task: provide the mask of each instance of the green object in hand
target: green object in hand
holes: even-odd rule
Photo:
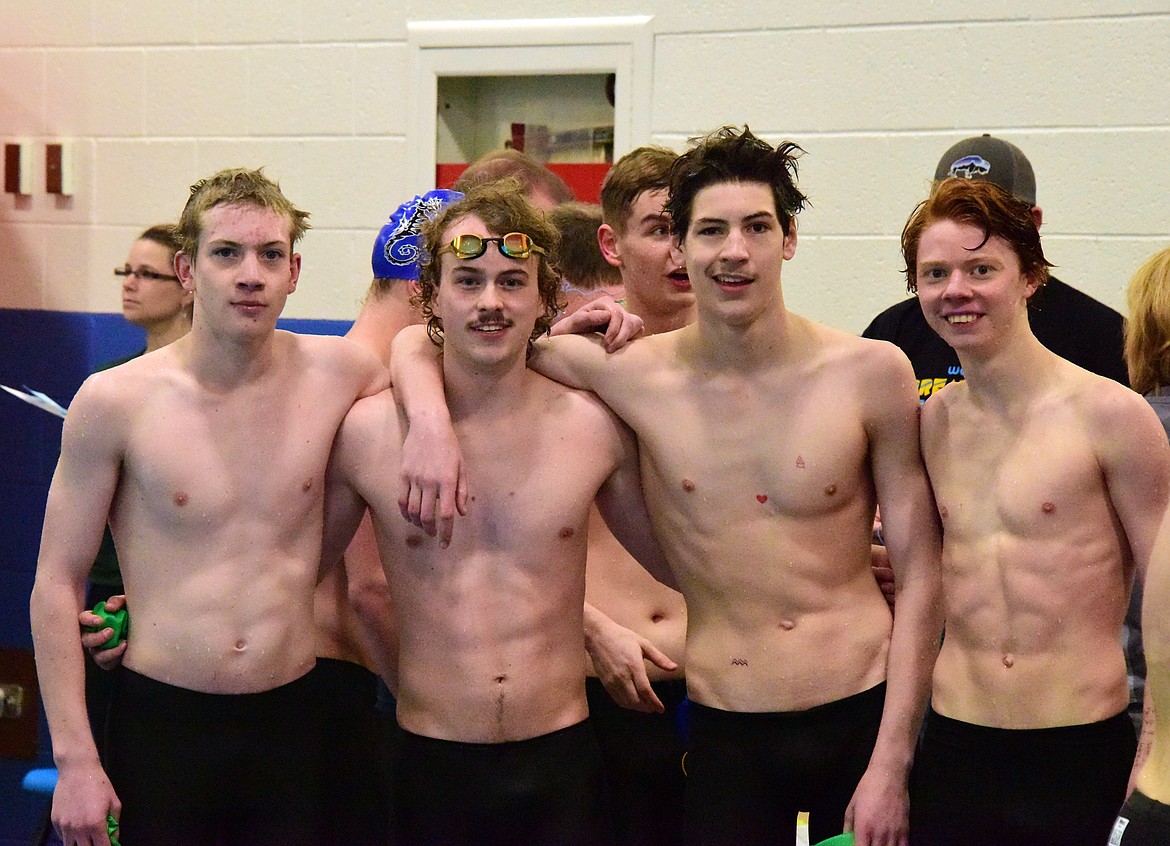
[[[102,618],[103,625],[87,627],[88,631],[95,632],[107,627],[112,628],[113,632],[112,636],[98,648],[104,650],[115,648],[129,635],[129,612],[124,608],[112,612],[106,610],[105,602],[101,601],[96,604],[93,610],[94,614]]]
[[[107,830],[110,842],[110,846],[121,846],[118,838],[119,826],[119,822],[111,815],[107,815]]]

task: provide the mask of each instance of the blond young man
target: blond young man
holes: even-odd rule
[[[958,354],[966,379],[943,388],[924,405],[922,424],[923,451],[942,523],[946,633],[933,675],[932,704],[912,784],[912,836],[914,844],[1098,844],[1105,843],[1134,762],[1135,744],[1120,632],[1135,571],[1144,573],[1170,484],[1170,449],[1158,419],[1141,397],[1115,382],[1080,369],[1041,346],[1028,324],[1027,300],[1045,281],[1048,267],[1030,206],[992,183],[958,178],[943,180],[911,216],[901,238],[907,278],[928,323]]]
[[[302,337],[275,330],[276,320],[299,278],[301,261],[293,247],[307,227],[307,214],[295,208],[273,183],[257,171],[231,170],[196,183],[179,223],[183,247],[176,259],[176,274],[195,300],[193,330],[178,341],[121,367],[91,376],[76,396],[65,424],[61,459],[51,485],[31,610],[39,673],[59,774],[52,819],[67,846],[106,843],[107,816],[119,817],[126,842],[316,843],[317,837],[316,733],[310,731],[315,643],[306,624],[318,575],[324,478],[331,438],[353,399],[382,389],[385,373],[368,353],[341,339]],[[81,645],[74,627],[84,595],[84,579],[108,518],[119,552],[134,627],[111,710],[108,771],[99,764],[84,710]]]
[[[483,185],[446,210],[428,229],[427,252],[432,259],[420,276],[420,297],[429,332],[441,345],[446,394],[471,478],[478,480],[464,528],[448,545],[401,520],[395,479],[401,472],[403,425],[390,392],[356,403],[337,434],[329,477],[327,555],[335,555],[365,507],[369,510],[398,620],[398,721],[404,731],[395,770],[395,836],[398,843],[612,843],[600,756],[588,722],[582,668],[586,536],[589,508],[595,498],[622,538],[666,578],[665,562],[647,528],[634,438],[594,396],[564,387],[526,368],[530,340],[545,332],[556,312],[559,281],[547,258],[555,247],[555,232],[514,187]]]
[[[692,707],[686,807],[688,843],[794,843],[797,812],[811,810],[810,839],[820,840],[849,827],[863,846],[906,843],[906,782],[937,640],[937,529],[918,451],[916,390],[909,364],[896,350],[817,325],[786,310],[779,276],[796,249],[795,216],[805,201],[795,185],[795,145],[774,148],[747,132],[726,128],[705,138],[673,165],[668,209],[695,292],[699,319],[688,327],[641,340],[613,356],[588,338],[558,338],[540,348],[532,365],[568,384],[593,389],[637,434],[650,519],[688,606],[686,673]],[[410,476],[407,506],[419,523],[447,530],[461,491],[451,469]],[[882,510],[897,581],[899,613],[895,621],[871,574],[869,540],[876,503]],[[445,419],[430,380],[400,386],[413,425]],[[423,377],[420,338],[403,334],[395,354],[394,375]]]

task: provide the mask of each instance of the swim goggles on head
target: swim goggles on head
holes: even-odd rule
[[[534,244],[527,234],[519,232],[511,232],[499,237],[487,237],[471,234],[458,235],[448,244],[439,249],[437,255],[441,255],[446,252],[453,252],[459,260],[470,260],[478,258],[485,253],[488,243],[495,242],[501,254],[512,259],[527,259],[534,252],[543,255],[548,255],[546,250]]]

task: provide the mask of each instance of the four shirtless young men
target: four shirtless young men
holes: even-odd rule
[[[1168,449],[1158,421],[1141,398],[1056,359],[1030,336],[1025,308],[1046,270],[1035,229],[995,186],[947,180],[908,223],[903,254],[930,324],[958,350],[967,377],[925,406],[920,454],[917,386],[908,363],[891,345],[859,339],[803,319],[784,308],[780,271],[797,247],[796,149],[725,129],[706,138],[671,165],[667,208],[696,303],[697,322],[608,352],[599,340],[567,335],[535,343],[556,305],[549,258],[556,236],[513,191],[485,187],[449,208],[430,230],[422,302],[441,355],[423,329],[401,333],[394,354],[395,393],[382,392],[378,366],[347,342],[274,332],[275,315],[296,283],[301,212],[240,193],[189,204],[178,274],[197,297],[191,338],[87,382],[73,404],[50,497],[32,610],[38,657],[61,779],[53,816],[67,843],[101,843],[108,812],[148,843],[163,824],[174,839],[223,798],[217,757],[206,760],[208,799],[191,796],[192,743],[185,726],[215,718],[205,732],[247,732],[239,711],[260,715],[270,753],[256,779],[267,792],[257,827],[246,841],[295,842],[312,779],[282,770],[287,754],[314,754],[287,701],[312,667],[312,638],[297,637],[303,598],[312,596],[324,511],[326,569],[368,506],[399,621],[398,718],[407,735],[396,825],[405,842],[442,842],[470,834],[486,842],[609,842],[600,754],[588,728],[581,660],[586,618],[611,612],[585,603],[586,529],[594,496],[620,539],[657,578],[680,589],[686,601],[686,679],[691,708],[686,774],[686,840],[695,843],[793,842],[797,812],[808,810],[811,841],[852,828],[860,844],[959,842],[1032,842],[1069,808],[1086,814],[1064,842],[1103,843],[1121,801],[1133,755],[1114,725],[1127,700],[1118,634],[1133,571],[1144,572],[1166,500]],[[85,719],[75,621],[89,563],[107,513],[122,555],[135,626],[123,673],[139,693],[121,743],[138,743],[101,771]],[[893,618],[870,572],[869,536],[877,505],[896,578],[897,614]],[[1114,788],[1069,796],[1103,767],[1059,750],[1089,745],[1112,766]],[[1146,634],[1154,700],[1166,687],[1165,633]],[[1146,765],[1137,783],[1147,798],[1166,803],[1166,768]],[[912,779],[919,725],[928,694],[933,705]],[[1016,770],[1023,780],[987,799],[989,784]],[[981,813],[994,823],[965,841],[962,829]],[[140,713],[166,701],[165,727]],[[1156,733],[1152,764],[1169,753]],[[447,448],[417,455],[420,442]],[[268,723],[280,711],[285,736]],[[183,796],[165,795],[183,777]]]

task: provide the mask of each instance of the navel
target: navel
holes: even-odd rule
[[[239,653],[246,651],[247,647],[247,642],[242,639],[235,642],[235,650]]]
[[[1011,669],[1014,665],[1014,656],[1010,653],[1004,655],[1002,662],[1005,668]]]
[[[795,628],[796,624],[794,620],[787,619],[783,619],[780,623],[780,628],[786,631],[791,631]]]

